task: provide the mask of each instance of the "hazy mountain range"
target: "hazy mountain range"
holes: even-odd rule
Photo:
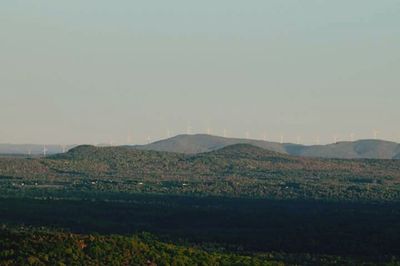
[[[325,145],[312,145],[310,146],[287,143],[280,143],[258,140],[231,138],[227,138],[202,134],[197,135],[179,135],[172,138],[159,141],[146,145],[133,146],[134,148],[148,150],[164,151],[191,154],[206,152],[217,150],[227,146],[241,143],[245,144],[249,144],[272,151],[291,155],[313,157],[333,158],[356,159],[360,158],[383,159],[400,159],[400,144],[394,142],[379,140],[360,140],[352,142],[341,142]]]
[[[194,154],[212,151],[220,149],[224,147],[236,144],[250,144],[254,146],[281,153],[298,156],[330,158],[357,159],[361,158],[378,159],[400,159],[400,144],[393,142],[381,140],[360,140],[352,142],[348,141],[325,145],[301,145],[289,143],[281,143],[250,139],[228,138],[203,134],[195,135],[181,135],[151,143],[146,145],[141,145],[129,146],[135,149],[163,151],[190,154]],[[23,154],[42,155],[44,150],[44,145],[28,144],[0,144],[0,154]],[[52,154],[61,153],[77,145],[71,145],[63,147],[62,145],[46,145],[46,154]]]

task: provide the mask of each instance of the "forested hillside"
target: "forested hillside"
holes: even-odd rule
[[[116,265],[151,263],[159,265],[194,265],[203,259],[209,265],[269,265],[276,262],[292,265],[369,265],[394,265],[400,255],[399,244],[400,228],[398,224],[400,217],[400,160],[365,160],[316,159],[286,155],[245,144],[236,144],[212,152],[189,155],[177,153],[137,150],[129,147],[107,147],[79,146],[66,153],[40,158],[6,157],[0,159],[0,223],[10,225],[1,230],[1,265],[54,265],[55,260],[73,266],[75,259],[95,265],[100,261],[114,261]],[[150,232],[161,239],[155,241],[140,237],[140,232]],[[90,249],[78,249],[80,241],[93,244]],[[37,231],[29,226],[51,228]],[[76,234],[63,233],[64,229]],[[26,230],[19,225],[28,226]],[[137,249],[137,245],[146,249]]]
[[[67,153],[41,158],[0,158],[0,179],[2,193],[33,193],[39,191],[45,193],[55,190],[70,191],[100,191],[136,193],[159,193],[189,195],[206,195],[244,197],[255,197],[277,199],[312,199],[357,201],[361,200],[386,201],[398,201],[400,197],[400,160],[357,160],[317,159],[291,156],[269,151],[246,144],[237,144],[212,152],[193,155],[163,152],[137,150],[126,147],[106,147],[80,146],[71,150]]]

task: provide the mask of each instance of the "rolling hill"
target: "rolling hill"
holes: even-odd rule
[[[286,143],[280,143],[257,140],[247,139],[227,138],[202,134],[197,135],[179,135],[172,138],[151,143],[147,145],[133,146],[136,149],[174,152],[178,153],[193,154],[212,151],[231,145],[240,143],[244,144],[248,144],[272,151],[292,155],[310,157],[332,158],[355,159],[360,159],[364,158],[371,159],[399,159],[400,155],[400,146],[398,143],[380,140],[360,140],[352,142],[342,142],[326,145],[315,145],[309,146]]]
[[[55,188],[67,191],[102,191],[136,193],[156,193],[245,197],[249,196],[279,199],[323,199],[346,200],[400,200],[400,160],[354,160],[299,157],[268,150],[248,144],[235,144],[213,151],[195,154],[187,154],[133,149],[129,147],[98,147],[87,145],[79,146],[63,154],[54,155],[43,158],[0,158],[0,179],[1,187],[8,192],[13,191],[17,192],[30,188],[37,194],[37,187]]]

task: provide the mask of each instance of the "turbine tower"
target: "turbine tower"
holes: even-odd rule
[[[375,129],[376,130],[373,130],[374,139],[377,140],[378,138],[379,131]]]
[[[262,137],[263,141],[267,141],[267,134],[265,131],[263,134],[263,139]]]
[[[250,139],[250,135],[249,131],[246,131],[245,134],[246,139]]]
[[[333,135],[333,140],[335,144],[337,143],[339,139],[337,135]]]
[[[188,136],[189,135],[192,134],[192,128],[190,124],[191,123],[188,123],[186,132]]]
[[[223,132],[223,137],[226,138],[227,136],[227,131],[224,127]]]
[[[355,138],[355,134],[353,132],[352,134],[351,132],[350,137],[351,142],[354,142]]]
[[[47,151],[46,145],[43,145],[43,156],[46,156],[48,149]]]
[[[132,137],[130,133],[127,137],[127,143],[128,145],[132,144]]]
[[[316,139],[316,144],[319,145],[320,145],[320,136],[317,136]]]
[[[280,137],[280,143],[283,144],[284,142],[284,137],[282,134]]]

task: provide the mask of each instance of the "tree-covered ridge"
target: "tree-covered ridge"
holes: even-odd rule
[[[237,144],[215,151],[193,155],[152,151],[143,151],[125,147],[107,147],[79,146],[66,153],[38,159],[0,158],[0,180],[8,192],[17,193],[21,190],[44,188],[56,188],[71,191],[92,190],[137,193],[154,193],[259,197],[281,199],[314,199],[359,201],[357,200],[396,201],[400,200],[400,160],[351,160],[306,158],[286,155],[245,144]]]
[[[129,237],[114,235],[100,235],[96,234],[84,235],[52,231],[41,229],[22,228],[12,229],[3,226],[0,230],[0,265],[90,265],[163,265],[167,266],[171,265],[202,265],[206,266],[219,265],[266,265],[284,265],[264,257],[237,255],[232,253],[211,251],[207,252],[198,248],[178,246],[174,244],[161,242],[148,234],[140,234]]]
[[[268,253],[244,254],[230,252],[217,245],[195,246],[180,245],[161,241],[149,233],[141,233],[130,236],[89,234],[78,234],[46,228],[18,227],[12,227],[0,225],[0,265],[8,266],[39,265],[44,266],[89,265],[116,265],[159,266],[270,266],[297,265],[308,265],[312,266],[323,265],[363,265],[367,266],[378,265],[386,265],[391,266],[400,265],[398,260],[395,256],[372,262],[361,258],[326,255],[306,254]]]

